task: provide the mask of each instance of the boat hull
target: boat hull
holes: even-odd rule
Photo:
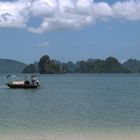
[[[18,88],[23,89],[34,89],[39,87],[39,85],[16,85],[8,83],[7,84],[7,85],[9,88],[18,89]]]

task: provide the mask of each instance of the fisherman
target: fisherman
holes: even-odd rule
[[[37,84],[36,83],[36,76],[31,76],[31,80],[33,85]]]

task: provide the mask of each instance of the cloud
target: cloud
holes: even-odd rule
[[[20,1],[10,2],[0,2],[0,27],[25,27],[29,17],[28,12],[30,5],[31,4],[27,1],[19,0]]]
[[[129,0],[131,1],[116,2],[116,3],[112,5],[114,19],[115,18],[130,20],[140,20],[140,0]]]
[[[42,47],[48,47],[49,45],[50,44],[46,41],[44,42],[39,43],[39,45],[37,46]]]
[[[115,2],[115,3],[110,5],[106,2],[96,2],[92,0],[16,0],[18,1],[10,2],[0,2],[0,27],[15,27],[26,28],[28,31],[36,33],[43,33],[49,31],[57,30],[72,29],[78,29],[82,28],[87,25],[91,24],[97,21],[98,20],[110,19],[127,20],[140,20],[140,0],[127,0],[119,2]],[[27,26],[28,22],[32,22],[31,19],[34,18],[39,18],[37,17],[42,17],[42,23],[37,27]]]

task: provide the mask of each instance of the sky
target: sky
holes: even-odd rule
[[[75,62],[79,60],[86,60],[89,58],[97,59],[96,58],[104,59],[110,56],[115,57],[121,62],[123,62],[130,58],[136,59],[140,60],[140,0],[72,0],[4,0],[0,0],[0,58],[17,60],[29,64],[39,60],[45,54],[49,55],[51,59],[56,59],[64,62],[71,61]]]

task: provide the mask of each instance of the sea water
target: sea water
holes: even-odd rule
[[[8,88],[5,84],[7,81],[6,76],[2,75],[0,77],[0,140],[120,140],[129,140],[136,140],[140,139],[140,74],[67,74],[61,75],[41,75],[40,77],[41,87],[38,89],[12,89]],[[17,75],[17,79],[23,79],[24,75]]]

